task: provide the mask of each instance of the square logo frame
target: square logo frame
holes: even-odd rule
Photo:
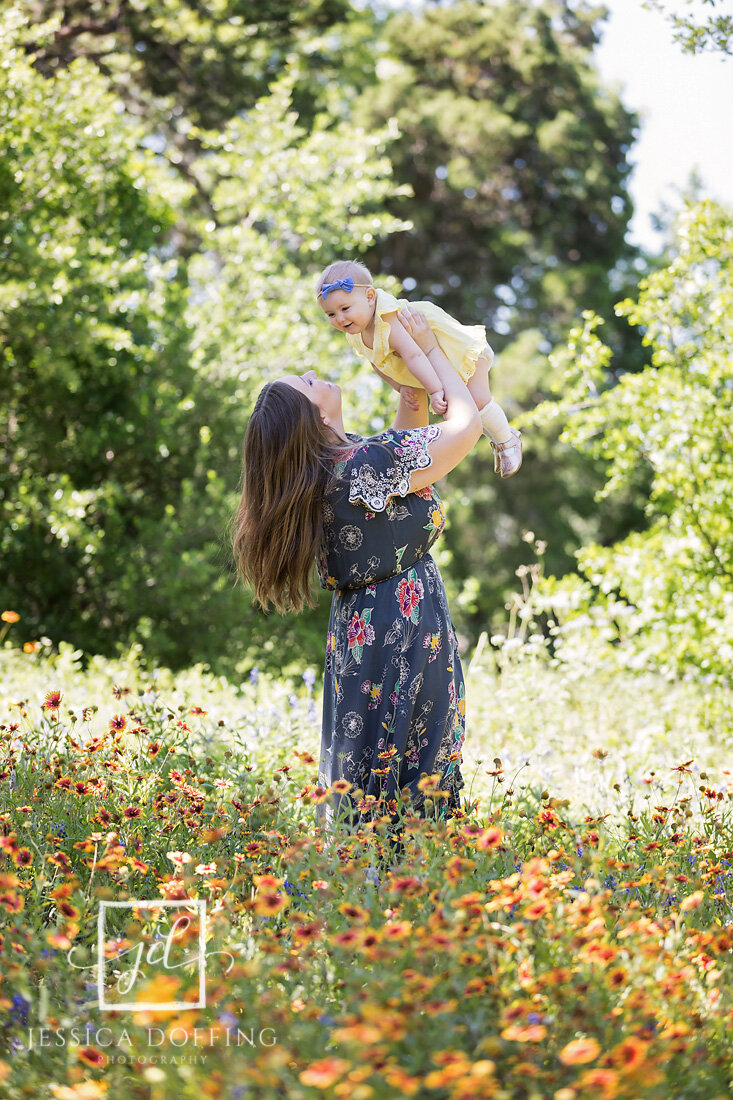
[[[205,978],[206,973],[206,900],[193,899],[177,900],[137,900],[131,899],[126,901],[101,901],[98,915],[97,960],[98,967],[97,988],[100,1010],[109,1011],[158,1011],[165,1010],[176,1011],[206,1008]],[[199,979],[198,986],[198,1001],[154,1002],[149,1003],[137,1002],[121,1002],[110,1004],[105,1001],[105,919],[106,910],[115,908],[142,909],[176,908],[190,911],[197,909],[199,916],[198,953]]]

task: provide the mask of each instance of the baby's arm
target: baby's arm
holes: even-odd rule
[[[430,405],[435,413],[444,413],[447,408],[441,383],[439,377],[425,354],[395,316],[390,322],[390,331],[389,340],[390,346],[403,360],[408,369],[422,385],[430,396]]]

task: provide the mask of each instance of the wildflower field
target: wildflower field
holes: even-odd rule
[[[112,1099],[330,1097],[388,1100],[401,1095],[456,1100],[483,1098],[723,1098],[733,1082],[732,784],[725,767],[733,725],[725,689],[635,673],[588,639],[561,661],[530,641],[475,652],[468,671],[469,731],[465,749],[463,812],[447,824],[439,819],[440,788],[426,776],[436,819],[417,819],[402,807],[402,848],[389,842],[387,806],[374,805],[369,828],[334,841],[315,827],[315,805],[330,796],[316,785],[320,703],[312,668],[291,685],[252,672],[244,684],[232,685],[198,667],[184,673],[142,672],[138,650],[115,662],[93,658],[84,672],[72,647],[0,647],[0,936],[0,1094],[5,1098]],[[108,996],[127,990],[128,1010],[100,1007],[98,921],[102,901],[206,901],[205,1004],[200,1008],[197,969],[151,949],[161,937],[156,909],[118,909],[101,939]],[[201,933],[194,921],[180,929],[178,949]]]

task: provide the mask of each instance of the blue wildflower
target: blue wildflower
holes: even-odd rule
[[[28,1020],[28,1010],[30,1006],[30,1002],[26,997],[21,994],[15,994],[12,999],[11,1017],[26,1026]]]

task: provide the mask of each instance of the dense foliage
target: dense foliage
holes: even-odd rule
[[[702,0],[703,8],[698,2],[693,9],[694,0],[644,0],[644,6],[664,13],[674,30],[674,38],[686,52],[697,53],[707,50],[716,50],[726,54],[733,53],[733,15],[725,12],[726,0]]]
[[[254,662],[262,644],[273,644],[272,627],[233,589],[225,531],[239,477],[239,452],[249,406],[263,380],[290,365],[304,369],[335,344],[318,323],[309,288],[299,273],[314,250],[351,249],[368,234],[400,225],[377,208],[390,183],[379,135],[368,135],[369,157],[348,147],[339,128],[303,133],[289,107],[288,81],[280,82],[249,117],[231,122],[224,132],[200,132],[201,155],[189,168],[193,180],[227,177],[209,193],[219,222],[190,219],[203,249],[187,259],[176,252],[180,217],[195,190],[154,153],[152,135],[122,105],[93,65],[81,58],[49,78],[35,69],[20,42],[29,32],[18,8],[5,13],[2,44],[0,128],[3,247],[0,257],[0,391],[7,419],[0,428],[3,603],[22,607],[28,637],[72,638],[88,651],[107,652],[134,639],[145,639],[150,654],[178,666],[200,656],[232,666]],[[348,223],[329,185],[335,178],[353,179]],[[295,653],[304,627],[288,625]],[[281,640],[277,657],[287,663],[288,645]]]
[[[609,548],[588,544],[577,555],[583,580],[550,581],[545,588],[544,611],[562,620],[584,619],[591,607],[603,613],[614,636],[635,639],[636,664],[664,669],[671,676],[690,671],[730,683],[733,664],[733,527],[730,504],[733,488],[733,396],[730,347],[733,336],[733,212],[706,200],[683,210],[678,219],[676,253],[669,264],[643,281],[637,299],[619,303],[618,312],[644,331],[644,342],[651,350],[651,363],[643,372],[625,375],[616,387],[605,387],[610,351],[595,334],[600,319],[588,313],[583,330],[577,330],[566,353],[558,358],[566,366],[559,388],[563,396],[556,409],[545,403],[531,415],[542,420],[556,412],[568,420],[563,439],[593,450],[607,465],[607,483],[600,496],[601,506],[645,464],[651,476],[647,531],[632,534]]]
[[[590,57],[598,26],[590,14],[548,1],[507,6],[463,4],[381,19],[338,2],[247,6],[228,0],[214,6],[144,0],[131,4],[37,1],[3,9],[0,125],[3,246],[0,256],[0,346],[3,355],[0,495],[4,606],[20,608],[26,638],[70,639],[89,652],[108,652],[142,639],[149,657],[178,667],[202,658],[218,669],[245,672],[258,661],[282,667],[321,644],[325,608],[295,621],[263,617],[233,585],[226,532],[236,499],[241,439],[254,395],[264,380],[284,371],[315,366],[344,382],[350,427],[369,432],[386,424],[390,394],[323,324],[312,297],[312,274],[335,256],[379,249],[395,276],[411,273],[395,259],[407,243],[437,250],[422,257],[428,292],[468,320],[487,320],[499,356],[494,387],[513,413],[548,394],[547,349],[580,306],[608,307],[600,291],[615,266],[616,294],[631,270],[622,232],[629,209],[625,186],[634,118],[599,84]],[[494,478],[487,446],[451,478],[446,490],[453,523],[441,554],[461,634],[475,637],[500,610],[521,559],[518,535],[529,524],[548,544],[548,563],[558,574],[573,566],[572,551],[584,540],[614,541],[640,522],[637,489],[600,514],[593,503],[600,464],[557,444],[554,434],[537,427],[527,441],[526,470],[506,486]],[[591,159],[578,175],[573,151],[580,142]],[[554,83],[558,94],[537,96],[538,81]],[[457,25],[466,32],[454,51]]]

